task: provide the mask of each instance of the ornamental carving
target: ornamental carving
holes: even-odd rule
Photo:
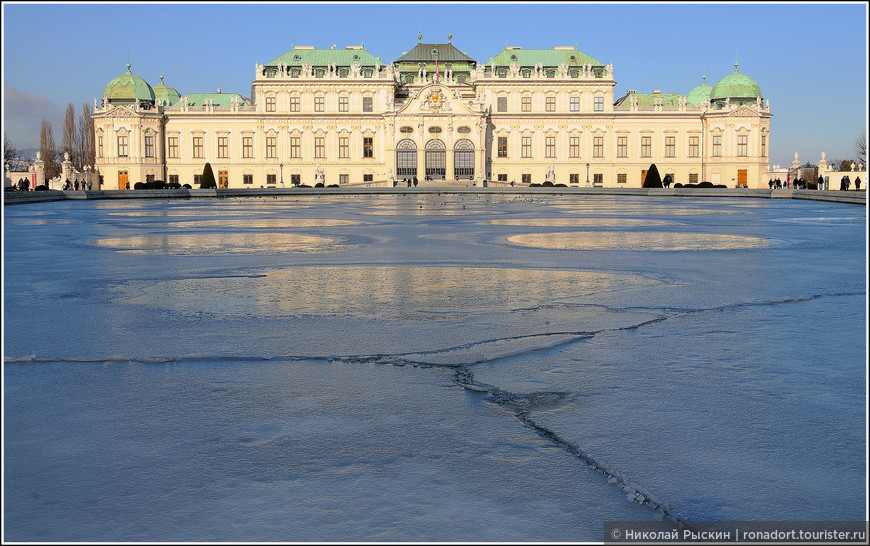
[[[441,88],[434,88],[424,97],[424,101],[421,105],[421,109],[430,110],[437,112],[451,110],[450,102],[448,102],[446,93]]]

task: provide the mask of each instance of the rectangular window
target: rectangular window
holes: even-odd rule
[[[603,107],[604,98],[599,96],[598,97],[594,97],[594,111],[599,112],[603,112],[604,108]]]
[[[315,137],[315,158],[320,159],[325,158],[325,137]]]
[[[171,174],[167,177],[169,178],[168,182],[173,185],[178,184],[179,180],[179,175],[175,174]]]
[[[617,174],[617,183],[620,184],[626,184],[627,182],[627,174],[623,173],[619,173],[621,174]]]
[[[604,158],[604,137],[600,136],[593,137],[593,158]]]
[[[252,185],[253,183],[253,175],[251,174],[243,174],[243,184],[248,185]]]
[[[253,158],[253,137],[249,136],[242,137],[242,158]]]
[[[98,157],[102,157],[104,156],[103,143],[103,138],[102,136],[98,136]],[[169,156],[172,157],[174,156]]]
[[[573,112],[578,112],[580,109],[580,101],[579,96],[571,96],[569,100],[570,107],[570,111]]]
[[[289,100],[289,106],[290,112],[299,112],[300,110],[300,98],[296,96],[291,96]]]
[[[373,98],[371,97],[363,97],[363,112],[373,112]]]
[[[761,154],[762,158],[767,156],[766,149],[766,135],[762,135],[761,138]]]
[[[341,136],[339,139],[339,159],[345,159],[349,158],[349,137]]]
[[[266,99],[266,111],[269,112],[274,112],[276,109],[276,97],[274,96],[267,96]]]
[[[347,184],[349,181],[349,175],[347,174],[339,174],[339,183],[340,185]]]
[[[276,137],[272,136],[266,136],[266,158],[277,158],[276,143]]]
[[[698,183],[698,179],[699,177],[697,173],[690,173],[688,179],[690,184],[696,184]]]
[[[500,112],[507,112],[507,97],[505,97],[501,96],[497,98],[497,111]]]
[[[531,174],[522,174],[521,179],[523,184],[530,184],[531,182]]]
[[[290,138],[290,158],[297,159],[301,158],[301,137],[295,136]]]
[[[523,112],[531,112],[531,97],[529,96],[524,96],[521,101],[522,109]]]
[[[155,180],[155,175],[151,174],[147,174],[146,177],[146,183],[153,183]]]
[[[194,184],[199,185],[201,184],[202,180],[202,175],[200,174],[195,174],[194,177]]]
[[[569,137],[569,158],[580,158],[580,149],[579,144],[580,138],[576,136],[571,136],[573,137]]]
[[[275,185],[277,182],[277,175],[275,174],[267,174],[267,184],[271,185]]]
[[[665,136],[665,157],[670,158],[675,158],[675,136]]]
[[[556,138],[552,136],[545,137],[545,158],[555,158],[556,156],[555,150],[556,148],[555,142]]]
[[[193,137],[193,158],[203,158],[203,137],[199,136],[197,137]]]
[[[340,95],[338,104],[340,113],[341,112],[348,112],[349,98],[345,96],[341,96]]]
[[[699,157],[699,136],[690,136],[689,139],[689,154],[688,154],[690,158],[695,158]]]
[[[507,182],[507,174],[498,174],[497,176],[497,180],[500,182]]]
[[[363,182],[372,182],[373,180],[373,175],[371,174],[364,174],[363,177]]]
[[[556,101],[555,96],[547,96],[545,102],[546,111],[551,112],[555,112],[556,106]]]
[[[641,136],[641,157],[648,158],[652,157],[651,146],[651,136]]]
[[[500,136],[497,139],[497,157],[502,158],[508,158],[508,137]]]
[[[228,137],[218,137],[218,158],[224,158],[222,159],[228,158]]]
[[[363,137],[363,158],[373,158],[373,137]]]
[[[118,136],[118,157],[128,157],[128,136]]]
[[[523,136],[521,140],[522,153],[521,158],[532,158],[532,151],[531,142],[532,138],[529,136]]]
[[[314,99],[314,108],[316,112],[323,112],[324,110],[324,97],[322,96],[316,96]]]
[[[747,156],[747,135],[738,135],[738,144],[737,151],[738,151],[737,155],[741,157]]]
[[[145,135],[145,157],[154,157],[154,137],[150,135]]]
[[[569,183],[573,185],[579,185],[579,173],[573,173],[569,174]]]
[[[721,157],[721,136],[716,134],[713,138],[713,146],[712,157]]]
[[[597,173],[593,175],[593,186],[597,186],[598,187],[603,186],[603,174],[601,173]]]
[[[617,136],[617,158],[628,158],[627,147],[627,136]]]
[[[299,174],[291,174],[291,184],[294,186],[299,186],[301,183],[301,175]]]

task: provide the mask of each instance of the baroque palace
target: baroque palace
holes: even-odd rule
[[[640,187],[652,162],[676,183],[710,182],[730,186],[767,187],[770,111],[755,80],[735,69],[711,86],[704,81],[686,94],[630,91],[616,99],[613,66],[603,64],[572,46],[538,50],[507,46],[483,65],[448,43],[423,43],[419,33],[416,46],[387,65],[360,46],[325,49],[297,46],[264,65],[256,62],[250,97],[228,92],[182,94],[162,81],[153,87],[130,70],[109,82],[94,113],[96,157],[102,189],[132,189],[135,182],[161,180],[197,187],[206,162],[211,164],[219,187],[287,187],[295,185],[394,185],[415,177],[422,183],[494,185],[544,183],[584,186]]]

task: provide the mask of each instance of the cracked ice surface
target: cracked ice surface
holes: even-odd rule
[[[866,220],[863,209],[835,204],[791,201],[446,195],[400,195],[184,201],[59,202],[4,208],[4,507],[6,538],[15,541],[285,541],[601,541],[604,521],[633,519],[738,520],[861,520],[866,511]]]

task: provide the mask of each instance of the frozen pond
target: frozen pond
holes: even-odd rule
[[[866,511],[866,211],[863,207],[810,201],[464,194],[181,200],[71,201],[4,207],[4,539],[14,541],[602,541],[605,520],[864,520]]]

